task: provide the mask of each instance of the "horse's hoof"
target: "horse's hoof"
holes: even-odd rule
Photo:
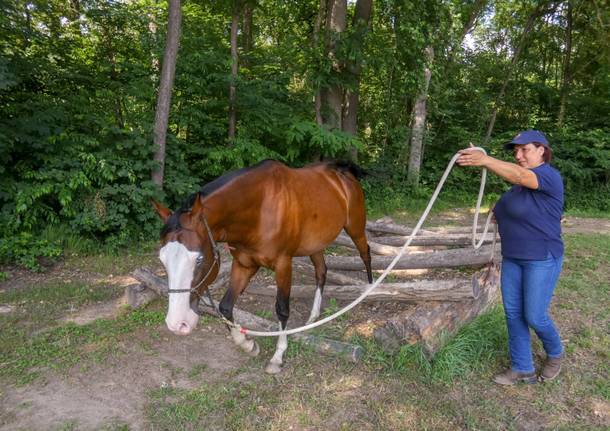
[[[276,374],[280,373],[282,369],[280,365],[279,364],[269,363],[268,364],[265,369],[265,372],[269,374]]]
[[[253,340],[253,344],[251,350],[246,352],[250,357],[257,357],[260,352],[260,348],[257,342]]]

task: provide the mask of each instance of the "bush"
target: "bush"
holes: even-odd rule
[[[42,267],[40,263],[40,258],[43,257],[54,259],[61,255],[62,250],[59,244],[50,242],[44,239],[39,238],[28,232],[21,232],[12,236],[0,238],[0,263],[16,263],[28,269],[36,271],[41,271]]]

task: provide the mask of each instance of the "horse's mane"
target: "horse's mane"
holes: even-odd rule
[[[327,166],[332,169],[336,170],[343,173],[348,172],[350,173],[357,179],[363,178],[366,174],[365,170],[353,162],[344,160],[340,160],[338,161],[331,161],[327,162]]]
[[[270,163],[277,163],[277,161],[270,159],[266,159],[251,166],[242,168],[234,171],[229,172],[217,178],[201,187],[198,193],[203,197],[207,196],[222,187],[229,182],[238,177],[248,172],[252,171]],[[190,203],[189,209],[194,202],[194,197],[197,193],[189,197]]]

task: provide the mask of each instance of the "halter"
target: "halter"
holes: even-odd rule
[[[201,279],[197,285],[188,289],[168,289],[168,294],[175,293],[195,293],[198,298],[198,303],[202,298],[202,297],[197,290],[208,277],[211,273],[215,265],[220,269],[220,255],[218,246],[214,239],[204,214],[202,216],[211,245],[214,251],[214,260],[210,266],[205,276]],[[206,296],[218,314],[223,317],[213,301],[208,289],[205,290]],[[199,315],[203,315],[198,309],[198,307],[192,307],[193,311]],[[193,230],[184,228],[182,228],[186,230]]]

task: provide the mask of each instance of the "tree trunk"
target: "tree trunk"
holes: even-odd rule
[[[557,123],[559,127],[562,127],[565,118],[567,95],[568,97],[571,80],[571,62],[572,40],[572,1],[567,1],[565,41],[565,54],[563,74],[560,107]]]
[[[347,71],[350,75],[352,83],[352,88],[347,89],[345,97],[345,105],[343,111],[342,127],[343,131],[353,136],[357,136],[358,130],[357,118],[359,106],[359,91],[360,77],[362,66],[362,56],[361,54],[366,33],[368,31],[372,7],[372,0],[358,0],[356,4],[352,25],[353,34],[355,35],[352,41],[352,50],[356,52],[354,60],[348,61],[347,67]],[[356,148],[350,148],[350,158],[357,163],[357,152]]]
[[[332,70],[336,76],[340,76],[343,69],[340,61],[338,57],[337,46],[337,41],[346,28],[347,0],[328,0],[327,6],[326,47],[326,52],[332,63]],[[343,87],[339,83],[335,83],[321,90],[322,117],[324,124],[331,129],[342,129],[341,125],[343,100]]]
[[[230,35],[231,57],[232,61],[231,66],[231,73],[229,93],[229,117],[228,136],[229,144],[231,145],[235,139],[236,127],[236,85],[238,69],[237,37],[239,20],[239,9],[238,0],[233,0],[232,19]]]
[[[243,8],[243,16],[242,25],[243,29],[242,40],[242,47],[244,53],[248,53],[252,50],[253,46],[253,13],[254,5],[252,1],[245,1]]]
[[[322,23],[326,22],[327,10],[327,0],[320,0],[318,14],[314,26],[313,35],[313,39],[314,49],[318,50],[320,42],[320,34],[322,27]],[[316,122],[319,126],[323,125],[323,120],[321,112],[322,106],[322,102],[321,89],[319,85],[315,88],[314,105]]]
[[[482,145],[484,146],[488,144],[495,125],[498,109],[504,97],[508,83],[509,83],[520,56],[526,44],[529,35],[537,18],[545,15],[549,11],[545,9],[548,3],[543,1],[538,3],[533,12],[531,13],[525,26],[519,42],[511,60],[511,63],[500,91],[495,101],[487,131]]]
[[[431,77],[431,67],[434,57],[433,47],[430,44],[425,50],[426,63],[424,69],[424,82],[420,93],[417,98],[414,108],[414,119],[411,137],[407,179],[410,184],[416,187],[418,186],[422,159],[423,147],[423,140],[425,132],[427,109],[427,102],[429,85]]]
[[[154,143],[156,147],[156,151],[154,155],[154,160],[159,165],[153,170],[152,177],[152,181],[161,188],[163,187],[166,137],[175,71],[177,55],[179,47],[181,20],[181,7],[180,0],[169,0],[169,15],[167,37],[164,55],[156,107],[154,130]]]

